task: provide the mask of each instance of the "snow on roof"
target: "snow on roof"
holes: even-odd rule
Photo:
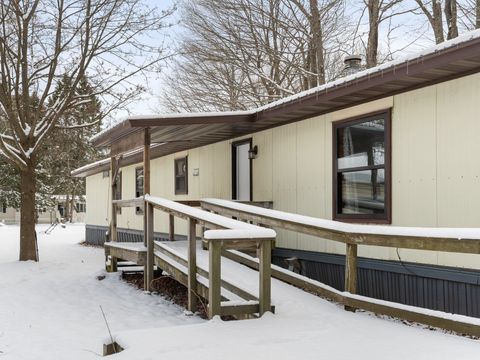
[[[141,115],[133,116],[126,118],[129,120],[151,119],[174,118],[182,118],[187,117],[191,118],[200,117],[205,117],[228,116],[233,116],[250,115],[255,113],[257,109],[250,109],[252,110],[238,111],[232,111],[210,112],[195,112],[187,113],[189,112],[179,113],[169,113],[159,114]]]
[[[422,62],[424,57],[451,48],[456,48],[461,44],[475,39],[480,38],[480,28],[466,33],[458,37],[419,51],[382,64],[372,68],[357,72],[352,74],[327,83],[275,101],[257,108],[244,111],[201,112],[189,113],[165,113],[150,115],[139,115],[124,118],[114,125],[104,129],[89,140],[93,141],[108,132],[123,125],[130,120],[147,119],[178,118],[212,117],[221,116],[249,115],[257,113],[315,94],[321,93],[361,78],[368,77],[377,74],[381,74],[384,70],[405,64]]]
[[[101,165],[107,165],[110,161],[110,159],[108,157],[107,159],[103,159],[92,163],[90,163],[84,166],[74,170],[72,173],[80,173],[94,168]]]

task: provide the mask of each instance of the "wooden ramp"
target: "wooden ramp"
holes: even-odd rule
[[[127,200],[114,200],[112,204],[111,241],[104,245],[107,258],[107,269],[113,272],[117,270],[119,259],[144,266],[144,289],[150,291],[154,277],[154,266],[159,267],[188,288],[188,310],[196,311],[199,298],[208,300],[208,318],[218,315],[230,315],[240,317],[256,314],[260,316],[268,311],[272,311],[271,300],[271,248],[276,236],[274,230],[233,219],[191,206],[166,199],[146,195],[140,198]],[[258,296],[242,288],[234,281],[229,281],[221,276],[222,270],[222,251],[230,249],[241,250],[255,248],[259,256],[259,266],[256,272],[257,281],[251,281],[258,284]],[[117,242],[116,209],[123,207],[144,207],[144,244]],[[174,216],[188,221],[188,240],[183,242],[184,246],[176,249],[154,240],[154,210],[169,214],[171,225]],[[198,233],[206,243],[208,251],[203,250],[197,245]],[[170,236],[174,239],[172,226]]]
[[[259,277],[258,271],[246,267],[231,260],[221,257],[221,263],[223,271],[221,275],[220,284],[221,302],[219,315],[229,315],[237,317],[242,317],[246,315],[256,315],[260,314],[258,290],[251,286],[256,283],[255,279]],[[184,286],[188,287],[188,241],[166,242],[154,241],[154,264]],[[111,256],[141,265],[146,264],[147,250],[143,243],[114,243],[110,242],[105,244],[105,252],[107,256]],[[208,301],[209,293],[209,251],[202,248],[201,241],[196,241],[197,266],[196,287],[195,292],[198,297]],[[274,312],[274,305],[270,310]]]

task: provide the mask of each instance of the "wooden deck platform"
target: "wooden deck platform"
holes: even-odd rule
[[[253,315],[260,313],[259,304],[258,289],[251,286],[256,283],[258,278],[258,271],[248,268],[231,260],[222,257],[221,294],[221,305],[220,314],[241,317],[248,314]],[[184,286],[188,286],[188,241],[165,242],[155,241],[154,264]],[[105,254],[141,265],[146,264],[147,250],[143,243],[131,243],[111,242],[105,244]],[[208,301],[209,257],[209,252],[202,248],[201,241],[197,241],[197,279],[196,294],[201,298]],[[244,268],[240,271],[244,279],[240,281],[238,267]],[[271,305],[271,312],[275,311],[275,307]],[[245,282],[245,273],[249,280]]]

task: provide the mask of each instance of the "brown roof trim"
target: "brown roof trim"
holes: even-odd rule
[[[215,113],[176,114],[157,116],[132,117],[126,119],[113,127],[99,133],[93,138],[92,143],[95,147],[109,146],[112,143],[120,138],[135,132],[140,128],[177,125],[175,126],[190,125],[219,124],[227,124],[246,123],[255,121],[255,111],[239,111],[235,112]]]
[[[140,127],[153,127],[157,126],[182,125],[209,124],[223,124],[255,121],[255,115],[252,111],[251,113],[245,113],[236,114],[234,113],[226,115],[216,116],[175,117],[170,117],[166,116],[161,118],[142,118],[128,119],[131,128]]]

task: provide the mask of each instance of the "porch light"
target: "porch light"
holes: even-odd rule
[[[249,149],[248,154],[248,158],[251,160],[256,158],[258,153],[258,148],[256,144],[254,147]]]

